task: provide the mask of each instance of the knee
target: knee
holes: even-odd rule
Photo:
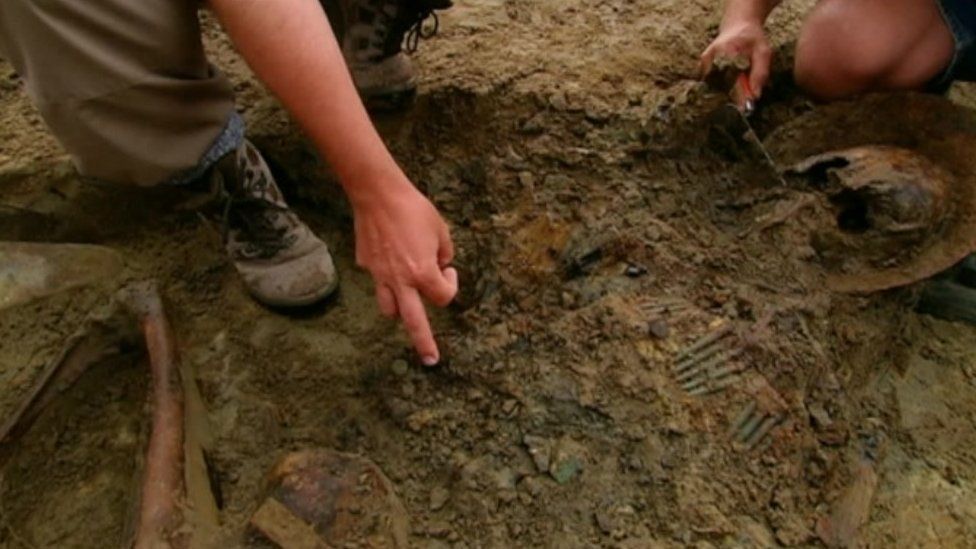
[[[887,69],[885,57],[857,34],[863,30],[846,7],[851,3],[825,1],[818,5],[804,23],[797,44],[794,68],[795,82],[809,94],[820,100],[833,100],[840,99],[870,90],[874,84],[883,78]]]

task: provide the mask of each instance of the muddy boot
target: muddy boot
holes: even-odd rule
[[[427,38],[436,33],[438,26],[436,10],[448,9],[452,4],[452,0],[322,0],[340,42],[343,53],[356,85],[368,108],[372,110],[389,110],[401,107],[416,94],[416,80],[414,67],[406,53],[415,51],[421,38]],[[431,16],[435,22],[426,30],[423,23]]]
[[[931,315],[944,320],[965,322],[976,326],[976,253],[968,257],[947,272],[925,283],[916,308],[918,312]]]
[[[219,161],[212,173],[212,182],[223,196],[224,236],[225,246],[250,293],[263,304],[275,307],[290,307],[310,305],[325,298],[337,288],[338,279],[328,247],[288,207],[267,165],[256,148],[246,140],[243,145]]]

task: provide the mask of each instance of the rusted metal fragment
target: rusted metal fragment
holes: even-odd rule
[[[823,199],[812,222],[805,213],[801,222],[811,225],[811,244],[824,263],[828,286],[837,292],[866,293],[907,285],[947,269],[976,250],[976,154],[976,113],[944,98],[912,93],[892,93],[861,97],[851,101],[822,106],[779,127],[763,141],[782,164],[794,166],[793,173],[807,189],[818,186]]]
[[[298,452],[287,455],[274,467],[269,477],[270,497],[284,505],[294,516],[310,525],[327,544],[340,547],[353,540],[366,547],[399,549],[408,547],[408,516],[390,481],[374,463],[360,456],[322,449]]]
[[[250,519],[249,524],[262,535],[283,549],[329,549],[332,547],[319,537],[312,526],[297,517],[285,506],[273,498],[268,498]]]
[[[931,276],[950,267],[976,249],[976,226],[961,226],[953,213],[967,205],[952,200],[954,189],[961,183],[948,172],[915,152],[899,147],[861,147],[814,156],[795,166],[791,172],[803,176],[814,186],[823,190],[830,204],[821,226],[812,236],[812,244],[830,271],[827,282],[833,290],[848,292],[865,292],[882,290],[909,284]],[[958,234],[960,230],[969,230],[968,234]]]

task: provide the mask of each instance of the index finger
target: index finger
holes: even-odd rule
[[[713,61],[716,53],[714,45],[710,45],[701,55],[698,68],[699,72],[699,77],[703,79],[708,76],[711,71]]]
[[[434,366],[440,361],[439,351],[431,329],[427,314],[417,289],[412,287],[400,286],[396,291],[397,307],[404,326],[415,348],[420,355],[425,366]]]

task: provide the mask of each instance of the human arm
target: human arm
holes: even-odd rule
[[[356,90],[326,16],[317,0],[208,0],[210,6],[253,71],[275,93],[307,133],[337,175],[350,200],[355,218],[357,263],[371,272],[376,284],[377,299],[382,313],[402,320],[425,364],[432,365],[440,359],[422,300],[421,295],[440,307],[449,303],[457,292],[457,272],[449,266],[453,258],[453,247],[447,226],[431,203],[410,182],[390,154],[372,124]]]
[[[703,75],[709,74],[716,56],[730,57],[743,56],[750,61],[749,83],[755,94],[760,95],[768,80],[772,58],[772,50],[763,28],[764,22],[781,0],[727,0],[718,35],[702,54],[700,67]]]

